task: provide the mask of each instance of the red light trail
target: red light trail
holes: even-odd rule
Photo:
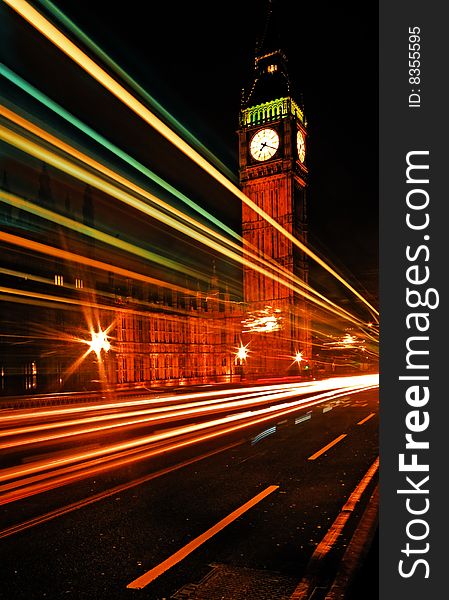
[[[299,384],[295,383],[169,396],[157,399],[144,399],[127,402],[114,402],[77,407],[65,407],[32,412],[19,410],[5,415],[4,423],[9,425],[1,431],[2,440],[0,447],[5,450],[26,446],[29,452],[36,448],[42,454],[42,445],[63,438],[76,447],[59,451],[50,449],[47,455],[21,465],[4,468],[0,472],[0,504],[4,504],[117,467],[244,430],[314,405],[378,387],[378,375],[361,376],[336,378]],[[99,432],[118,431],[126,431],[128,439],[119,441],[98,438]],[[78,437],[94,433],[96,447],[79,451]],[[138,433],[141,427],[151,425],[159,430],[143,436]],[[82,412],[99,414],[76,418]],[[62,421],[56,420],[62,416],[67,417]],[[113,412],[122,408],[124,412]]]

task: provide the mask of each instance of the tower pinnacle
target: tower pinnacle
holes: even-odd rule
[[[254,66],[254,78],[252,86],[243,97],[242,107],[244,108],[275,99],[290,96],[290,82],[288,71],[286,54],[282,47],[281,36],[280,7],[279,0],[268,0],[264,30],[262,35],[256,43]]]

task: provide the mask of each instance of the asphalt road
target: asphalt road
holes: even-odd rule
[[[92,600],[190,598],[237,600],[288,598],[307,570],[310,558],[349,497],[378,455],[378,407],[376,390],[356,394],[340,401],[325,403],[251,430],[243,440],[242,433],[137,464],[3,506],[0,514],[5,528],[93,496],[140,478],[148,478],[145,482],[115,492],[82,507],[0,539],[1,573],[0,598],[7,600],[63,599]],[[269,487],[279,486],[142,589],[126,588],[137,578],[158,565]],[[325,571],[330,578],[350,537],[355,521],[339,537],[329,556]],[[311,456],[343,434],[347,434],[313,461]],[[362,512],[365,494],[355,511],[355,519]],[[196,456],[213,453],[199,461]],[[319,588],[313,599],[319,600]],[[164,474],[150,478],[161,470]],[[230,448],[217,452],[223,445]]]

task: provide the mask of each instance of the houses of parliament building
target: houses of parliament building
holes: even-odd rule
[[[113,273],[97,269],[95,260],[102,254],[91,240],[88,253],[92,263],[79,268],[70,261],[70,255],[82,248],[66,241],[57,225],[51,233],[39,218],[8,203],[0,202],[2,237],[0,363],[0,393],[5,395],[31,393],[90,390],[105,383],[115,388],[235,381],[243,376],[255,379],[299,373],[295,355],[306,361],[311,358],[310,316],[304,299],[292,289],[248,266],[243,266],[243,284],[241,296],[230,295],[225,282],[219,281],[212,260],[207,284],[190,281],[186,288],[156,285],[150,277],[137,282],[124,273]],[[292,94],[287,62],[269,14],[264,32],[256,48],[253,79],[243,95],[238,129],[240,187],[246,196],[297,239],[307,243],[306,184],[307,125],[303,106]],[[243,257],[248,246],[290,275],[307,283],[308,273],[306,258],[296,247],[256,211],[244,204],[242,208]],[[68,218],[77,215],[81,223],[92,228],[96,225],[96,190],[88,186],[67,197],[57,191],[49,167],[44,164],[36,182],[33,202]],[[0,192],[5,197],[15,193],[6,162]],[[93,335],[103,336],[102,340],[78,339],[81,320]],[[30,240],[29,247],[18,252],[14,240],[20,237]],[[53,245],[62,251],[53,257],[47,249]],[[269,327],[250,327],[258,318]]]

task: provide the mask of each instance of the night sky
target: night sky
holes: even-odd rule
[[[377,296],[378,215],[378,111],[377,106],[378,54],[377,3],[370,4],[277,0],[282,7],[284,27],[283,36],[296,97],[303,96],[309,131],[307,164],[310,172],[308,200],[310,243],[360,289],[367,288],[371,298]],[[222,3],[200,2],[114,3],[96,0],[87,3],[76,0],[59,0],[55,3],[152,95],[207,146],[237,175],[238,171],[237,135],[241,88],[251,85],[255,43],[264,28],[266,0],[228,0]],[[13,49],[16,68],[62,104],[76,113],[76,105],[84,101],[83,118],[123,146],[127,138],[127,150],[148,163],[153,162],[151,135],[132,116],[123,127],[114,111],[119,110],[105,93],[97,103],[88,101],[90,90],[96,85],[79,73],[73,77],[66,58],[49,56],[49,45],[34,33],[24,34],[18,25],[9,29],[8,53]],[[240,206],[238,202],[209,192],[205,182],[202,192],[202,201],[238,231],[240,226]],[[172,178],[194,195],[197,182],[194,170],[181,160],[174,171],[162,161],[159,167],[161,175]],[[34,53],[29,54],[30,41],[26,35],[33,35]],[[164,144],[158,144],[157,155],[164,157]]]

